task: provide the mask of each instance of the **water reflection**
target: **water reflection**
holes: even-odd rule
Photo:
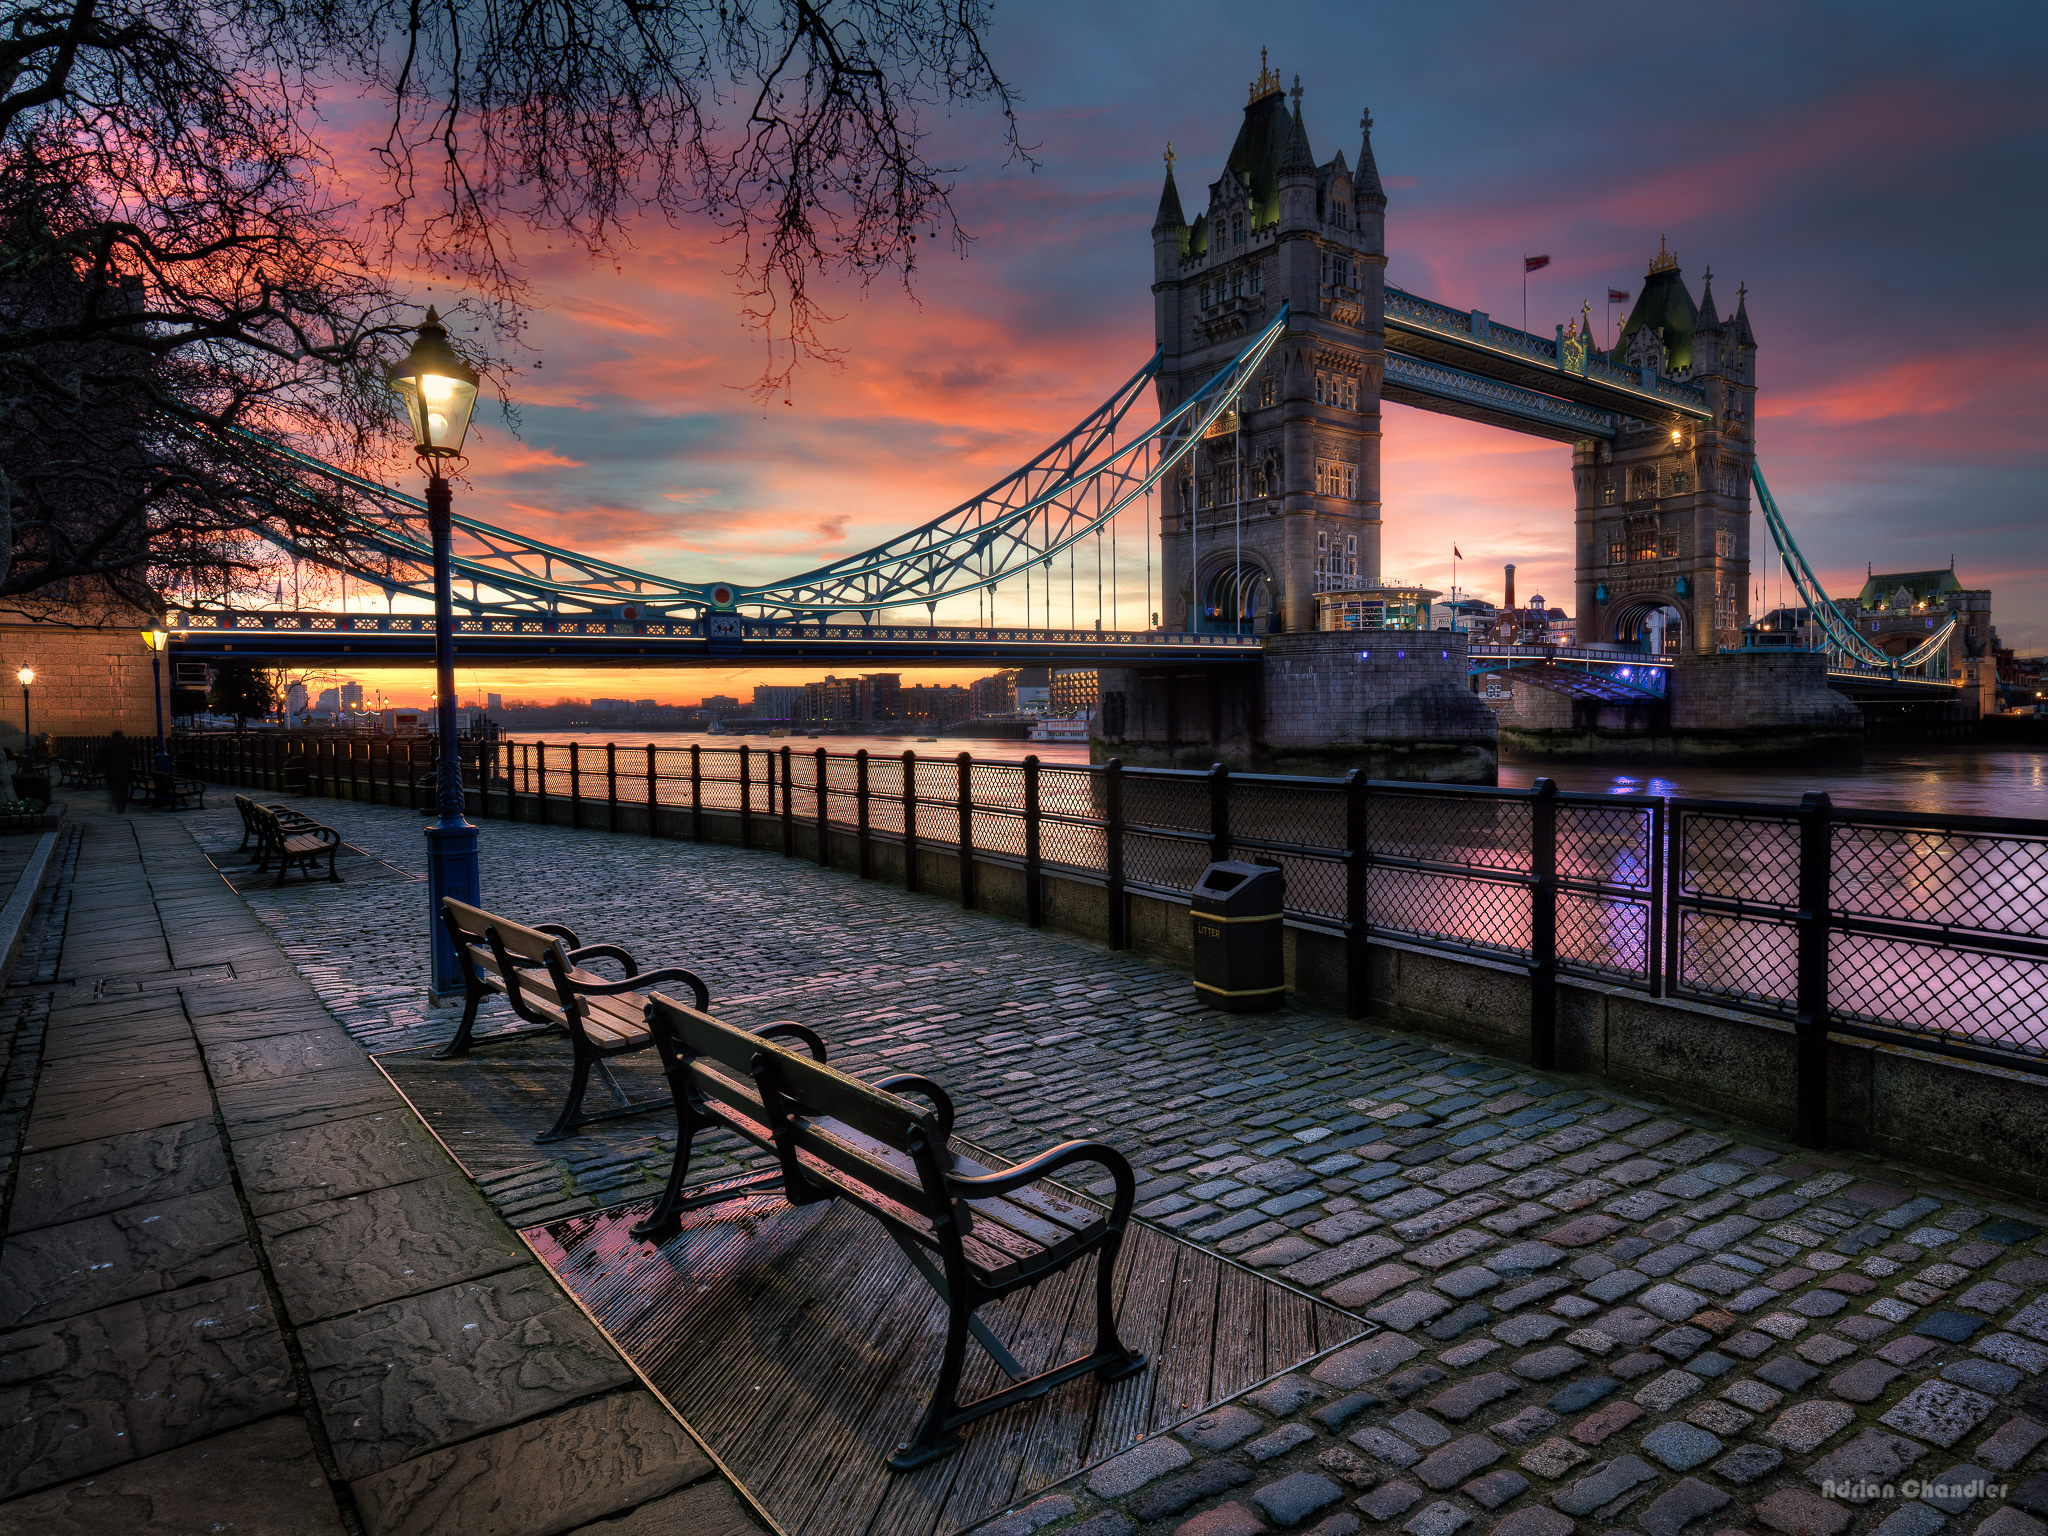
[[[1798,767],[1690,765],[1634,774],[1602,765],[1503,760],[1498,771],[1501,788],[1528,788],[1539,777],[1551,777],[1562,790],[1619,796],[1640,795],[1794,803],[1809,791],[1826,791],[1837,805],[1921,813],[2048,819],[2048,752],[2007,749],[1949,749],[1867,756],[1861,764],[1833,766],[1821,771]]]

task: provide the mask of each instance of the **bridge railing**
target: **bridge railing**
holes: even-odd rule
[[[862,873],[872,875],[877,845],[898,844],[914,884],[922,848],[956,862],[960,900],[974,906],[977,865],[1021,870],[1033,922],[1041,916],[1046,873],[1105,889],[1114,946],[1128,944],[1124,892],[1184,899],[1209,861],[1236,856],[1285,869],[1289,922],[1343,940],[1358,1011],[1365,1011],[1365,945],[1390,942],[1523,967],[1532,979],[1531,1057],[1554,1060],[1553,979],[1565,975],[1791,1022],[1810,1052],[1830,1031],[2048,1075],[2048,822],[1843,809],[1816,795],[1797,805],[1560,793],[1546,780],[1529,790],[1160,769],[781,747],[500,742],[463,743],[473,815],[706,839],[709,817],[738,818],[738,842],[793,854],[801,840],[829,859],[832,838],[853,839]],[[300,792],[423,807],[431,802],[431,743],[268,735],[178,738],[180,771],[265,792]]]

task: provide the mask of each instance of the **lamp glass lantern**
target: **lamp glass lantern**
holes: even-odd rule
[[[25,688],[33,684],[36,675],[31,667],[25,665],[17,670],[17,681]]]
[[[387,382],[403,398],[412,428],[416,452],[423,459],[451,458],[460,455],[478,392],[479,375],[456,354],[436,310],[430,307],[406,359],[387,368]]]

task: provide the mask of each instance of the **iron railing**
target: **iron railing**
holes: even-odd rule
[[[872,877],[877,843],[901,844],[906,884],[917,887],[920,849],[952,856],[962,905],[976,905],[976,865],[1007,865],[1023,871],[1027,920],[1042,922],[1048,874],[1106,889],[1112,948],[1130,943],[1126,892],[1184,898],[1210,861],[1238,856],[1284,869],[1289,921],[1345,942],[1352,1012],[1367,1012],[1365,945],[1389,941],[1514,966],[1531,977],[1530,1058],[1541,1067],[1555,1063],[1554,977],[1569,976],[1789,1022],[1802,1042],[1801,1138],[1823,1138],[1825,1038],[1831,1032],[2048,1075],[2048,822],[1843,809],[1814,794],[1797,806],[1560,792],[1546,779],[1529,790],[1148,768],[794,748],[515,743],[462,743],[471,814],[543,822],[565,815],[571,826],[620,831],[622,806],[646,807],[634,830],[705,840],[708,815],[735,816],[741,843],[795,855],[799,826],[851,837],[857,869]],[[177,737],[179,772],[260,791],[330,795],[430,807],[432,743],[266,734]],[[58,756],[86,757],[96,742],[59,743]],[[832,838],[813,838],[820,863],[833,858]]]

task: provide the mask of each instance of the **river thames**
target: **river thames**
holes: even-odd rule
[[[1793,803],[1810,790],[1825,790],[1838,804],[1873,809],[2039,819],[2048,819],[2048,750],[1950,748],[1869,753],[1859,765],[1836,764],[1817,771],[1794,767],[1696,765],[1550,764],[1503,759],[1498,778],[1502,788],[1524,788],[1546,775],[1567,791]],[[1030,753],[1049,763],[1086,763],[1089,757],[1085,745],[945,736],[935,741],[911,735],[835,735],[777,737],[693,732],[519,731],[508,731],[507,740],[534,742],[680,747],[694,743],[728,750],[744,744],[757,749],[850,753],[864,748],[874,755],[954,756],[963,750],[984,761],[1015,761]]]

